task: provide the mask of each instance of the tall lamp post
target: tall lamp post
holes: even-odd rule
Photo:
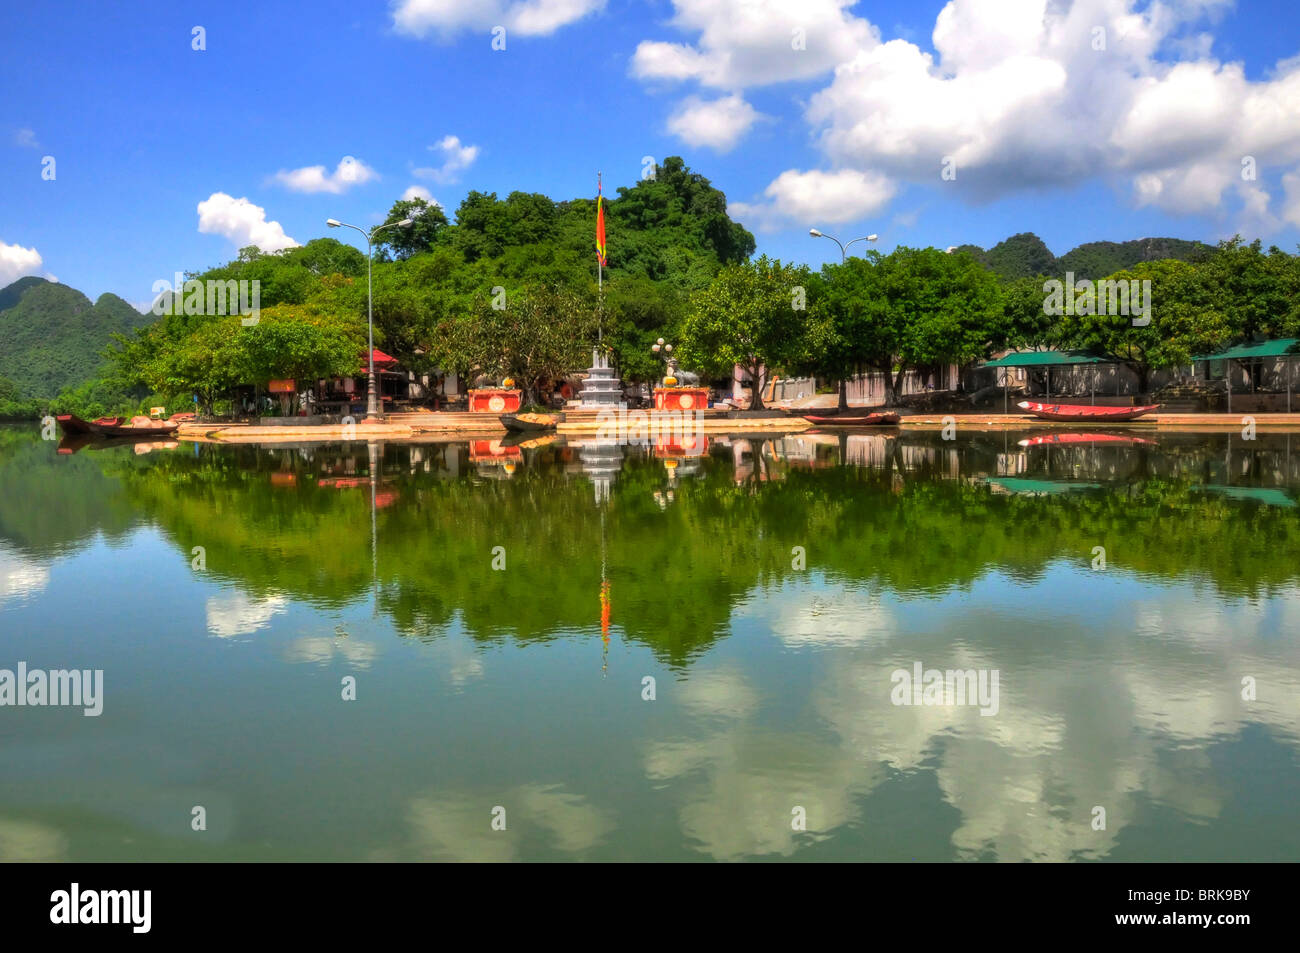
[[[811,237],[827,238],[835,242],[840,248],[842,256],[842,264],[847,260],[847,248],[858,241],[869,242],[876,242],[878,234],[873,233],[866,236],[850,240],[846,245],[833,236],[825,234],[814,227],[808,231]],[[841,378],[839,385],[839,396],[838,407],[841,412],[848,410],[847,381]]]
[[[358,226],[347,224],[331,218],[325,223],[331,228],[348,227],[360,232],[367,240],[367,300],[368,322],[368,383],[366,416],[362,423],[380,423],[383,419],[378,408],[374,364],[372,293],[372,264],[373,236],[383,229],[393,227],[407,227],[413,224],[413,219],[407,218],[395,223],[378,226],[368,231]]]
[[[842,263],[847,259],[847,248],[859,241],[870,242],[874,242],[878,239],[878,235],[874,233],[866,236],[850,240],[847,244],[841,242],[833,236],[824,233],[815,228],[811,228],[809,232],[810,236],[827,238],[835,242],[840,248],[842,255]]]

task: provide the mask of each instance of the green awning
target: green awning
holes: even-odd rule
[[[1072,350],[1070,351],[1031,351],[1010,353],[1001,358],[983,363],[981,367],[987,368],[1010,367],[1030,367],[1106,363],[1113,363],[1113,360],[1084,351]]]
[[[1229,359],[1237,360],[1242,359],[1277,357],[1300,353],[1298,346],[1300,339],[1289,338],[1235,345],[1218,353],[1193,357],[1193,361],[1213,361]]]

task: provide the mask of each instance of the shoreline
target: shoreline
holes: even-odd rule
[[[748,433],[796,433],[815,428],[823,431],[888,432],[900,430],[942,430],[949,422],[959,428],[991,431],[1038,429],[1082,430],[1107,429],[1128,429],[1152,431],[1221,432],[1243,429],[1252,418],[1257,432],[1300,432],[1300,414],[1153,414],[1131,421],[1050,421],[1027,414],[965,414],[918,414],[905,417],[896,425],[847,428],[813,424],[800,416],[779,414],[761,417],[705,416],[684,431],[711,434]],[[378,424],[296,426],[198,423],[181,425],[174,439],[203,443],[260,444],[370,440],[407,441],[441,437],[445,439],[497,439],[509,432],[494,415],[447,414],[444,419],[410,419],[412,415]],[[592,435],[607,425],[585,415],[559,423],[554,432],[559,435]],[[666,424],[651,425],[647,419],[647,433],[662,432]],[[681,431],[681,423],[667,425]],[[442,416],[423,413],[420,418]]]

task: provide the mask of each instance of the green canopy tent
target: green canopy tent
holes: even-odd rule
[[[1214,354],[1193,357],[1194,362],[1221,361],[1247,363],[1257,363],[1269,358],[1286,358],[1286,378],[1287,412],[1292,412],[1291,400],[1293,368],[1294,359],[1300,351],[1300,339],[1290,338],[1255,342],[1236,345]],[[1231,414],[1232,383],[1229,363],[1225,372],[1225,386],[1227,397],[1227,412]]]
[[[1004,413],[1008,413],[1009,367],[1045,367],[1047,372],[1046,396],[1050,402],[1050,377],[1051,367],[1068,365],[1116,363],[1110,359],[1087,351],[1076,350],[1066,351],[1047,351],[1012,352],[1000,358],[982,363],[981,368],[1002,368],[1004,389]],[[1090,390],[1090,401],[1095,404],[1096,373],[1094,368]]]

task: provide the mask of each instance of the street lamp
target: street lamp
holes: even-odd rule
[[[847,248],[859,241],[874,242],[878,239],[878,235],[874,233],[866,236],[850,240],[847,244],[841,242],[833,236],[824,233],[815,228],[808,230],[811,237],[824,237],[836,242],[840,247],[842,254],[842,263],[847,259]]]
[[[368,328],[368,383],[366,416],[362,423],[377,423],[382,422],[377,400],[374,364],[372,295],[372,258],[373,236],[383,229],[391,227],[409,227],[414,221],[409,218],[368,230],[330,218],[326,223],[331,228],[348,227],[360,232],[367,240],[367,292]]]
[[[658,338],[651,348],[654,353],[662,357],[667,362],[667,374],[670,376],[675,376],[676,360],[672,357],[673,345],[665,343],[664,338]]]

